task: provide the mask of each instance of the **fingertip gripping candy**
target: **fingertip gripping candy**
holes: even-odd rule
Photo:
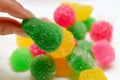
[[[86,35],[87,31],[85,24],[81,22],[75,22],[74,25],[67,29],[71,32],[72,32],[72,33],[77,40],[79,40],[84,39],[85,35]]]
[[[34,58],[32,62],[31,63],[30,67],[30,71],[33,77],[37,80],[51,80],[55,74],[56,70],[56,68],[54,60],[49,56],[45,54],[42,54]]]
[[[90,36],[93,41],[96,42],[101,40],[104,39],[108,40],[110,42],[112,38],[113,30],[112,26],[109,22],[103,21],[97,21],[99,22],[95,22],[92,26],[90,32]]]
[[[14,70],[12,71],[18,72],[22,72],[28,70],[31,62],[33,58],[28,48],[19,48],[15,50],[10,57],[10,62],[11,68]]]
[[[26,48],[30,47],[33,42],[31,38],[27,38],[20,36],[18,36],[17,35],[16,40],[18,47],[28,47]]]
[[[61,26],[65,27],[66,28],[67,28],[73,25],[75,21],[75,13],[73,9],[67,5],[62,5],[60,6],[55,10],[54,15],[54,19],[56,22],[57,23]]]
[[[97,68],[93,69],[85,70],[80,73],[79,80],[108,80],[101,68]]]
[[[61,44],[63,36],[61,28],[57,25],[51,22],[38,19],[39,18],[30,18],[32,19],[27,19],[22,21],[22,27],[25,32],[31,37],[41,50],[45,51],[46,52],[52,52],[58,48]]]
[[[75,47],[73,51],[69,56],[68,54],[67,59],[68,63],[73,70],[77,73],[79,73],[84,70],[94,68],[95,64],[94,60],[91,56],[90,54],[83,50],[78,47],[76,47],[76,49]]]
[[[42,54],[45,54],[45,52],[41,50],[40,49],[35,43],[31,45],[29,49],[33,57],[34,56],[35,57]]]
[[[75,43],[72,33],[67,30],[68,29],[62,28],[63,35],[63,39],[62,43],[58,49],[53,52],[49,53],[53,58],[63,58],[70,54],[72,51],[75,45]]]
[[[115,54],[114,50],[107,40],[102,40],[100,41],[95,43],[92,47],[92,51],[94,55],[94,57],[98,65],[100,65],[102,67],[106,67],[110,65],[115,59]]]

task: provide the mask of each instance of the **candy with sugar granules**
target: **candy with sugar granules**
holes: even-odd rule
[[[63,34],[63,39],[62,43],[58,49],[53,52],[49,53],[53,58],[63,58],[70,54],[72,51],[75,45],[75,43],[72,33],[67,30],[68,29],[62,28]]]
[[[54,15],[54,19],[56,22],[57,23],[61,26],[65,27],[66,28],[67,28],[73,25],[75,21],[75,13],[73,9],[67,5],[62,5],[60,6],[55,10]]]
[[[96,42],[102,40],[103,39],[107,39],[105,40],[111,41],[112,37],[113,31],[112,25],[108,22],[104,21],[100,21],[93,23],[93,24],[90,30],[90,36],[92,40]]]
[[[45,52],[40,49],[34,42],[30,47],[29,49],[31,53],[34,57],[37,56],[41,54],[45,54]]]
[[[99,65],[102,67],[106,67],[110,65],[115,59],[115,54],[114,50],[107,40],[102,40],[100,41],[95,43],[92,47],[92,51],[94,55],[94,57],[96,61],[98,64]]]
[[[72,70],[68,64],[65,58],[62,58],[58,59],[54,59],[56,64],[56,76],[61,77],[70,77],[72,73]]]
[[[75,22],[74,25],[67,29],[71,32],[72,32],[72,33],[77,40],[85,39],[84,38],[85,36],[87,31],[86,26],[83,22]]]
[[[75,10],[76,17],[76,21],[83,21],[89,18],[90,14],[92,13],[93,7],[90,5],[83,4],[73,3],[68,3],[64,2],[64,3],[61,4],[64,5],[69,5],[72,9],[73,7],[74,12]]]
[[[21,37],[23,36],[17,36],[16,38],[16,42],[19,48],[20,47],[27,47],[27,48],[31,46],[33,42],[31,38]]]
[[[76,49],[75,47],[73,51],[69,56],[68,54],[67,59],[68,63],[75,72],[79,73],[84,70],[93,68],[95,65],[94,59],[93,58],[90,54],[83,50],[78,47],[76,47]]]
[[[95,19],[91,17],[88,18],[88,19],[84,21],[85,26],[86,24],[87,30],[88,31],[90,31],[90,29],[92,25],[95,21]]]
[[[80,73],[79,80],[108,80],[105,75],[101,68],[93,68],[95,69],[91,69],[83,71]]]
[[[79,42],[78,40],[78,45],[77,46],[82,49],[86,51],[92,56],[93,56],[92,50],[91,50],[93,43],[89,41],[85,40],[80,40]]]
[[[22,27],[25,32],[31,37],[41,50],[45,51],[46,52],[52,52],[56,50],[61,44],[63,36],[61,28],[57,25],[49,21],[41,20],[37,18],[30,18],[32,19],[27,19],[22,21]]]
[[[33,77],[37,80],[51,80],[55,74],[56,70],[56,68],[54,60],[49,56],[45,54],[42,54],[34,58],[32,62],[31,63],[30,67],[30,71]]]
[[[15,50],[10,57],[10,64],[12,69],[16,72],[22,72],[28,70],[31,62],[33,58],[28,48],[19,48]]]

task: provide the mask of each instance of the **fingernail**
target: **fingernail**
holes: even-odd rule
[[[27,17],[25,18],[32,18],[36,16],[33,14],[33,13],[26,9],[24,9],[25,12]]]

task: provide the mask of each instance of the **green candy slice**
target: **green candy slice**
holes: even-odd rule
[[[51,22],[38,19],[39,18],[30,18],[32,19],[27,19],[22,21],[22,26],[23,30],[27,33],[27,35],[31,37],[41,50],[45,51],[46,52],[52,52],[56,50],[60,45],[62,41],[63,36],[61,28],[57,25]]]
[[[76,73],[79,73],[84,70],[89,69],[94,67],[95,65],[94,59],[92,58],[90,54],[83,50],[78,47],[77,46],[69,56],[67,56],[67,59],[68,63],[71,67]]]

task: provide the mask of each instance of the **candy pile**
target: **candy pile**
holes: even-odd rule
[[[25,32],[30,38],[23,38],[18,36],[17,39],[17,43],[19,48],[14,51],[11,56],[10,59],[11,68],[16,72],[22,72],[28,70],[30,70],[31,74],[35,80],[51,80],[54,76],[61,77],[67,77],[71,79],[72,80],[108,80],[101,69],[110,66],[111,64],[115,59],[115,54],[114,50],[110,44],[112,37],[113,30],[111,25],[109,22],[103,21],[97,21],[93,18],[90,16],[93,9],[93,7],[89,5],[86,5],[74,3],[68,3],[64,2],[55,10],[54,15],[54,19],[56,23],[50,22],[50,20],[34,18],[28,19],[22,21],[22,25],[23,29]],[[85,36],[90,33],[91,41],[86,40]]]

